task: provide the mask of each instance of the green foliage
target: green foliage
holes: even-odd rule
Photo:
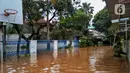
[[[51,0],[48,1],[50,2],[48,2],[45,0],[40,0],[36,1],[32,0],[23,0],[23,19],[26,19],[27,18],[29,22],[28,24],[31,29],[27,31],[31,31],[31,35],[29,37],[25,37],[22,32],[21,36],[22,34],[22,38],[26,39],[26,41],[31,39],[36,36],[34,35],[38,35],[41,34],[36,32],[40,32],[43,27],[45,26],[41,27],[37,27],[36,31],[34,28],[35,28],[35,22],[40,19],[46,18],[47,16],[47,12],[48,10],[49,14],[53,14],[51,19],[49,19],[49,22],[55,18],[53,17],[57,17],[60,21],[60,24],[58,30],[56,27],[56,30],[52,31],[50,35],[54,37],[51,39],[60,39],[58,38],[65,39],[71,39],[74,35],[75,33],[76,35],[80,33],[82,35],[88,26],[90,19],[91,21],[93,10],[93,8],[90,3],[83,3],[83,5],[79,8],[75,8],[75,5],[76,5],[80,4],[80,2],[76,2],[75,0],[74,1],[75,4],[74,3],[73,5],[72,0],[54,0],[57,2],[53,3],[52,4]],[[14,28],[18,30],[16,31],[20,33],[21,30],[16,28]],[[37,37],[36,39],[38,39]]]
[[[61,51],[63,49],[60,47],[59,46],[58,51]]]
[[[66,46],[65,49],[68,49],[73,47],[69,45],[70,46]]]
[[[56,5],[55,3],[54,8],[58,11],[59,17],[61,14],[66,15],[72,15],[74,12],[74,8],[72,4],[72,1],[70,0],[56,0]]]
[[[67,29],[63,28],[64,29],[59,28],[55,28],[50,34],[51,38],[54,40],[68,40],[73,38],[74,33],[71,29]]]
[[[68,41],[71,42],[64,48],[67,49],[73,48],[72,47],[72,41]]]
[[[87,14],[81,9],[78,10],[77,9],[74,15],[73,13],[73,16],[65,18],[62,18],[60,21],[60,28],[64,28],[69,29],[71,28],[73,31],[74,32],[76,33],[74,34],[79,34],[79,32],[81,36],[86,30],[86,29],[89,25],[89,21],[90,21],[92,17],[88,14]]]
[[[91,21],[91,16],[89,14],[83,13],[85,12],[81,10],[77,10],[73,17],[72,16],[72,21],[73,27],[77,30],[81,30],[82,31],[84,30],[88,27],[89,23],[90,19]]]
[[[106,34],[108,33],[108,29],[111,25],[110,17],[109,14],[108,9],[104,8],[104,9],[100,11],[94,16],[94,21],[93,19],[94,24],[92,25],[94,25],[96,30],[100,32],[102,32]]]
[[[11,25],[12,24],[8,25],[6,29],[8,35],[9,34],[16,34],[17,33],[13,26]]]
[[[75,14],[74,13],[72,17],[64,18],[62,18],[60,22],[62,26],[67,27],[65,28],[70,28],[70,27],[75,29],[80,30],[83,28],[86,28],[88,25],[91,18],[92,17],[88,15],[90,14],[83,13],[85,12],[83,11],[79,9],[80,10],[77,10]]]
[[[21,49],[25,49],[29,48],[25,45],[21,46]]]
[[[86,13],[87,14],[91,14],[89,15],[93,14],[94,9],[95,8],[91,6],[91,3],[88,3],[86,2],[81,5],[83,5],[83,9]]]
[[[79,46],[82,47],[92,46],[93,44],[93,42],[92,42],[90,37],[89,37],[84,36],[80,38]]]
[[[118,33],[120,29],[120,26],[117,22],[116,24],[112,24],[108,29],[109,35],[113,35]]]
[[[31,24],[33,19],[34,20],[37,21],[38,20],[42,17],[42,13],[39,12],[40,8],[41,8],[38,3],[37,1],[29,0],[23,0],[23,9],[24,19],[25,19],[27,15],[29,21],[30,21]]]
[[[49,23],[51,21],[56,17],[60,19],[62,17],[64,17],[71,16],[74,12],[73,4],[72,4],[71,0],[56,0],[55,4],[50,1],[52,0],[40,0],[36,1],[32,0],[23,0],[23,6],[24,20],[27,16],[29,22],[28,24],[31,28],[31,33],[30,37],[32,37],[32,39],[35,35],[39,35],[41,33],[37,33],[41,31],[40,29],[45,29],[42,27],[37,27],[37,30],[34,30],[35,25],[34,27],[35,21],[36,21],[40,19],[46,18],[47,16],[48,11],[50,15],[51,13],[52,17],[49,19]],[[57,32],[59,31],[54,31]],[[38,39],[37,37],[36,39]]]
[[[119,37],[117,37],[117,40],[114,46],[113,45],[114,52],[114,56],[119,57],[123,57],[124,55],[123,49],[124,47],[123,43],[124,44],[123,38]]]
[[[127,59],[129,57],[125,54],[120,54],[123,59]]]

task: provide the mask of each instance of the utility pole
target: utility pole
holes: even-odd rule
[[[47,0],[47,41],[48,39],[47,46],[47,50],[50,50],[50,27],[49,22],[50,24],[49,19],[49,0]]]
[[[50,32],[49,27],[50,29],[49,22],[49,0],[47,0],[47,40],[50,40]]]
[[[125,25],[126,33],[125,31],[126,35],[125,34],[126,42],[126,49],[128,55],[128,37],[127,39],[128,31],[127,33],[128,29],[127,21],[125,21]]]
[[[2,42],[0,42],[0,48],[1,48],[1,57],[0,57],[1,59],[0,60],[2,61],[0,63],[1,63],[1,71],[0,72],[3,73],[3,70],[4,68],[3,68],[3,64],[4,62],[3,62],[3,40],[2,39],[3,39],[3,34],[2,34],[2,37],[0,38],[1,39],[0,41]],[[2,31],[3,31],[3,28],[2,28]],[[2,26],[3,27],[3,26]]]
[[[2,39],[3,46],[2,50],[3,48],[3,59],[5,63],[6,59],[6,24],[8,23],[3,23],[3,27],[2,30],[3,28],[3,33],[2,37],[3,41]]]

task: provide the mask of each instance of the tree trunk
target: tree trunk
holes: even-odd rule
[[[30,55],[30,51],[29,46],[30,42],[28,40],[27,42],[27,50],[29,55]]]
[[[22,37],[27,43],[27,50],[29,51],[29,40],[32,39],[32,38],[34,34],[34,29],[32,33],[28,38],[23,35],[23,32],[22,34],[18,27],[18,25],[14,25],[16,24],[13,25],[17,32],[20,37],[21,35],[21,39]],[[29,53],[30,55],[30,52],[28,52]],[[33,27],[33,26],[32,25],[32,27]]]
[[[116,34],[114,34],[114,37],[113,46],[113,48],[116,42]]]
[[[21,37],[21,32],[18,39],[17,50],[17,59],[19,60],[20,57],[19,53],[20,49]]]
[[[47,0],[47,41],[48,39],[47,46],[47,50],[50,50],[50,31],[49,28],[50,30],[49,19],[49,9],[48,11],[49,7],[49,0]]]

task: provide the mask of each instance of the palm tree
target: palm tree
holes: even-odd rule
[[[86,2],[82,4],[83,6],[83,8],[87,15],[88,14],[93,14],[94,9],[95,8],[91,6],[91,3],[88,3]]]

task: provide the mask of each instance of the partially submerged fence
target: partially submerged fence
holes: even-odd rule
[[[18,41],[12,41],[14,40],[10,41],[7,41],[6,50],[6,55],[9,56],[13,56],[17,54],[17,47]],[[45,40],[38,40],[37,43],[37,51],[39,52],[46,51],[48,47],[47,44],[48,43],[50,43],[50,46],[49,47],[51,51],[54,47],[53,44],[54,44],[53,41],[55,40],[49,40],[51,41]],[[58,48],[63,48],[64,49],[67,45],[69,41],[67,40],[57,40],[58,42]],[[22,46],[24,46],[28,43],[27,42],[22,40],[20,43],[20,50],[19,54],[23,54],[28,53],[28,50],[24,49],[22,49]],[[73,40],[72,42],[72,46],[77,47],[78,47],[78,45],[79,41],[77,40]],[[1,44],[0,46],[2,46]]]

